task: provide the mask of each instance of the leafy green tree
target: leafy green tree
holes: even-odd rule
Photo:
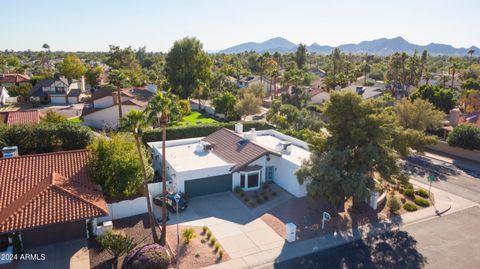
[[[19,96],[25,98],[27,98],[29,94],[32,89],[32,84],[28,83],[23,83],[18,86],[14,85],[12,86],[6,87],[10,96],[12,97],[16,97]]]
[[[74,54],[69,54],[65,55],[67,56],[62,60],[64,61],[60,63],[58,67],[59,72],[63,75],[68,79],[78,79],[85,74],[86,69],[84,65],[81,61],[79,57]]]
[[[408,100],[406,97],[401,100],[396,102],[394,106],[394,110],[398,118],[400,124],[405,128],[409,128],[421,131],[425,131],[428,129],[432,130],[437,128],[441,126],[444,117],[444,113],[436,108],[435,106],[428,101],[418,98],[412,101]]]
[[[344,201],[345,198],[352,198],[354,207],[369,196],[370,190],[374,189],[373,174],[378,173],[383,179],[389,179],[400,172],[396,162],[399,156],[409,154],[410,148],[420,150],[426,145],[433,142],[435,138],[426,136],[420,131],[409,129],[405,129],[399,125],[393,112],[385,108],[382,102],[375,100],[364,100],[356,93],[349,91],[331,93],[330,100],[326,103],[324,113],[329,119],[327,128],[330,135],[324,142],[319,141],[309,160],[303,164],[296,174],[300,183],[307,183],[307,194],[313,197],[320,196],[328,200],[335,206]]]
[[[178,103],[178,97],[168,91],[167,93],[157,92],[150,100],[145,112],[150,122],[154,122],[154,126],[160,126],[162,129],[162,169],[161,173],[162,177],[163,201],[162,212],[162,227],[161,231],[160,244],[165,245],[166,241],[166,231],[167,209],[166,207],[167,203],[166,168],[166,128],[169,121],[177,119],[181,117],[181,109]]]
[[[286,93],[282,94],[282,103],[285,104],[290,104],[294,106],[299,109],[305,108],[310,100],[311,98],[309,93],[305,90],[299,87],[293,87],[291,93]]]
[[[122,198],[131,197],[137,194],[142,186],[143,178],[141,162],[134,143],[128,136],[117,135],[113,135],[109,138],[102,136],[98,136],[88,148],[91,152],[91,156],[88,162],[88,168],[93,180],[100,185],[107,196],[115,198]],[[152,167],[147,167],[146,171],[148,175],[147,178],[152,178],[153,174]],[[144,159],[146,159],[146,153],[143,152]]]
[[[307,49],[305,44],[301,43],[300,43],[295,53],[295,61],[299,69],[304,69],[305,67],[306,60],[307,54]]]
[[[229,120],[229,116],[233,115],[235,112],[235,105],[237,101],[237,97],[231,93],[229,92],[224,92],[219,95],[213,99],[212,103],[215,108],[215,113],[220,113],[225,115],[225,119]]]
[[[252,115],[260,113],[260,107],[262,103],[262,100],[258,97],[253,94],[254,93],[247,92],[239,99],[235,105],[235,111],[244,121],[248,115]]]
[[[122,128],[133,133],[140,163],[143,179],[143,192],[147,202],[147,206],[150,222],[151,233],[153,238],[153,242],[158,242],[158,236],[156,232],[156,221],[153,212],[149,193],[148,186],[148,180],[143,157],[145,151],[141,148],[140,137],[142,133],[142,129],[146,127],[147,125],[145,114],[143,112],[136,110],[132,110],[122,119],[121,124]]]
[[[183,39],[176,41],[166,57],[166,63],[165,70],[167,77],[167,79],[174,92],[178,94],[180,98],[185,99],[193,95],[196,89],[198,89],[201,83],[208,85],[212,76],[212,70],[211,72],[212,63],[207,53],[203,51],[203,45],[197,38],[184,38]]]
[[[100,76],[104,71],[101,66],[95,66],[90,68],[86,71],[85,76],[87,83],[90,84],[91,87],[95,89],[99,84],[99,80]]]
[[[449,145],[466,149],[471,150],[480,150],[480,127],[473,125],[467,124],[463,124],[455,127],[453,131],[449,135],[447,140]]]
[[[462,82],[461,87],[462,85],[462,89],[468,89],[472,90],[472,89],[476,90],[480,90],[480,80],[471,78],[468,79]]]
[[[129,47],[122,49],[118,46],[111,45],[108,53],[106,62],[112,69],[116,70],[120,70],[125,76],[129,78],[131,85],[137,86],[141,86],[145,84],[146,77],[143,73],[142,68],[134,52],[131,47]]]
[[[410,97],[413,100],[420,98],[428,101],[434,105],[440,110],[447,113],[456,106],[456,98],[454,92],[450,89],[444,89],[437,85],[436,86],[428,85],[423,85],[414,92],[412,94]]]
[[[463,91],[460,97],[459,103],[462,107],[465,112],[470,113],[477,111],[480,111],[480,90],[475,90],[471,89],[471,90],[468,89]]]

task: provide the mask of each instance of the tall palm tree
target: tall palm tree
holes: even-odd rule
[[[469,69],[471,73],[471,69],[473,62],[473,55],[475,51],[475,50],[471,48],[471,50],[470,48],[467,52],[469,55]]]
[[[456,58],[450,57],[449,61],[450,63],[449,68],[451,71],[452,76],[451,79],[451,88],[452,90],[454,86],[455,76],[456,72],[460,69],[460,64],[457,60]]]
[[[366,85],[367,81],[367,76],[370,71],[371,71],[371,67],[370,66],[366,60],[365,59],[362,65],[362,69],[364,76],[364,85]]]
[[[181,115],[181,110],[178,104],[178,97],[170,92],[164,93],[158,91],[150,100],[145,112],[149,120],[154,123],[154,126],[160,126],[162,129],[162,169],[161,173],[162,177],[163,201],[162,210],[162,227],[160,240],[160,244],[164,245],[166,241],[166,228],[167,210],[166,206],[167,202],[166,199],[167,195],[166,178],[166,127],[168,122],[172,119],[178,119]]]
[[[143,112],[136,110],[131,110],[121,121],[121,125],[124,129],[129,131],[133,133],[135,140],[137,149],[139,156],[142,169],[143,177],[143,189],[144,195],[147,201],[147,205],[150,222],[150,226],[153,239],[154,242],[158,242],[158,236],[156,232],[156,226],[157,226],[152,209],[150,197],[148,189],[148,182],[140,141],[140,137],[142,133],[142,129],[147,126],[145,115]]]
[[[129,80],[127,76],[120,70],[112,70],[109,74],[109,79],[110,83],[114,85],[116,89],[117,94],[116,99],[117,97],[118,111],[118,122],[120,123],[123,116],[121,96],[121,89],[128,81]]]

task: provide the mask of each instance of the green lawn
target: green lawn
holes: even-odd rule
[[[70,122],[75,123],[82,123],[82,121],[80,117],[74,117],[76,118],[72,118],[66,119]]]
[[[214,119],[206,116],[205,116],[199,112],[192,112],[187,115],[186,115],[181,119],[183,120],[174,124],[174,125],[178,126],[202,124],[209,123],[214,123],[219,122]]]

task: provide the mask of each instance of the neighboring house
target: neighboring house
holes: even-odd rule
[[[379,97],[383,96],[384,92],[384,87],[380,86],[362,86],[353,85],[340,89],[343,90],[351,90],[357,92],[364,99],[370,99]]]
[[[5,87],[14,86],[18,86],[22,84],[29,83],[30,79],[30,77],[26,75],[22,74],[0,74],[0,88],[1,86]]]
[[[83,76],[81,80],[69,80],[64,77],[55,77],[53,78],[45,79],[37,82],[33,88],[30,93],[30,100],[33,101],[45,103],[60,104],[75,104],[80,102],[80,97],[81,93],[85,92],[85,82]]]
[[[203,138],[196,138],[167,141],[166,158],[167,179],[170,183],[169,189],[185,193],[190,197],[210,194],[220,192],[230,191],[238,186],[245,190],[254,190],[260,188],[264,182],[273,182],[297,197],[302,197],[306,195],[306,185],[299,183],[294,173],[310,155],[308,145],[304,142],[273,130],[256,131],[253,129],[248,132],[243,132],[243,125],[238,122],[235,126],[235,132],[227,129],[221,129]],[[148,144],[152,148],[153,156],[153,166],[156,172],[160,172],[162,142],[153,142]]]
[[[0,122],[2,122],[10,126],[12,125],[19,124],[32,124],[40,122],[40,114],[38,110],[33,110],[29,111],[10,111],[0,112]]]
[[[270,80],[268,78],[264,76],[263,79],[258,75],[251,75],[242,77],[238,80],[238,85],[236,85],[240,88],[247,88],[251,86],[251,85],[255,83],[259,83],[263,85],[265,94],[267,95],[270,94],[270,88],[273,88],[273,84],[272,86],[270,86],[271,84]]]
[[[5,87],[1,86],[0,87],[0,106],[2,106],[6,104],[8,99],[10,98],[10,94],[9,96],[7,89]]]
[[[330,94],[327,92],[319,92],[319,93],[312,96],[311,98],[311,102],[316,104],[321,105],[330,99]]]
[[[108,209],[102,193],[99,187],[93,183],[88,173],[87,164],[89,154],[87,150],[70,151],[40,154],[0,159],[0,237],[5,237],[14,232],[19,232],[23,247],[27,250],[34,247],[87,237],[87,220],[102,216],[108,215]]]
[[[312,73],[322,78],[325,77],[326,73],[324,70],[317,68],[313,69],[312,68],[311,73]]]
[[[92,95],[92,103],[85,106],[82,112],[83,124],[100,129],[111,129],[119,127],[118,117],[119,113],[117,92],[110,89],[103,89],[103,88],[95,91]],[[122,114],[125,115],[132,109],[143,111],[146,107],[150,98],[154,94],[146,89],[134,88],[131,89],[123,89],[121,92],[121,100]]]

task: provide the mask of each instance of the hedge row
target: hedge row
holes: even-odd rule
[[[238,122],[230,122],[226,123],[202,124],[197,125],[183,126],[175,126],[167,128],[167,140],[185,139],[190,138],[199,137],[203,137],[208,135],[222,128],[226,128],[231,130],[235,130],[235,124]],[[241,122],[243,125],[243,130],[247,131],[253,128],[260,130],[273,129],[274,127],[265,122],[259,121],[247,121]],[[144,132],[143,137],[143,142],[145,143],[158,141],[162,141],[162,128],[157,128],[159,129],[149,130]]]
[[[4,146],[18,146],[20,155],[51,152],[58,150],[68,150],[83,149],[90,143],[92,136],[90,129],[84,126],[69,122],[59,123],[52,123],[42,122],[37,124],[15,125],[12,126],[0,125],[0,148]]]

